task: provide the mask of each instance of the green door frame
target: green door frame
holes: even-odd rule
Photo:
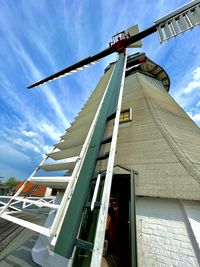
[[[137,239],[136,220],[136,202],[135,183],[135,176],[139,173],[131,169],[130,174],[130,181],[131,205],[130,219],[131,223],[130,222],[131,238],[131,267],[136,267],[138,266],[137,251]]]
[[[130,240],[131,258],[131,267],[138,267],[137,248],[137,236],[136,217],[136,201],[135,182],[135,178],[138,173],[137,171],[130,169],[121,165],[115,165],[114,169],[115,168],[117,167],[129,172],[130,176],[130,219]]]

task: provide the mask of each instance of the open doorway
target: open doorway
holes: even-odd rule
[[[110,202],[107,220],[107,223],[105,239],[105,256],[107,263],[109,267],[119,267],[124,266],[128,267],[131,266],[131,251],[130,244],[131,246],[130,240],[131,236],[130,229],[130,216],[131,210],[130,212],[131,193],[130,186],[131,188],[130,179],[131,175],[114,175],[112,185],[110,198]]]

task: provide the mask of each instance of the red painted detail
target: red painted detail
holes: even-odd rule
[[[147,59],[145,58],[147,57],[142,57],[144,58],[140,58],[139,61],[138,59],[139,63],[145,63]]]
[[[119,53],[124,53],[125,55],[126,47],[127,47],[126,42],[130,37],[130,34],[126,35],[124,31],[121,32],[116,34],[112,36],[112,42],[109,43],[110,47],[112,47],[115,51]]]
[[[121,52],[125,53],[126,47],[125,43],[126,39],[121,39],[123,40],[120,40],[112,45],[113,49],[114,48],[116,52],[121,53],[123,53]]]

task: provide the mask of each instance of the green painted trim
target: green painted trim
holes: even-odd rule
[[[136,223],[136,202],[135,185],[135,171],[131,170],[130,179],[131,200],[130,214],[130,218],[131,226],[130,224],[131,230],[131,267],[136,267],[138,266],[137,253],[137,240]]]
[[[67,258],[71,258],[80,225],[83,211],[87,198],[89,192],[90,182],[93,176],[96,163],[96,159],[99,153],[100,148],[103,138],[107,121],[107,117],[114,113],[116,111],[118,100],[121,82],[125,60],[124,59],[124,55],[120,54],[112,75],[109,85],[100,113],[86,156],[82,166],[74,192],[64,219],[63,224],[56,243],[54,251],[59,254]]]
[[[92,250],[93,248],[93,244],[89,242],[83,240],[77,239],[75,245],[77,246],[75,247],[81,248],[85,250]]]

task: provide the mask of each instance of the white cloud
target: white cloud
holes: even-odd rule
[[[27,105],[26,100],[23,94],[22,98],[14,89],[15,85],[11,83],[9,79],[1,71],[0,76],[1,80],[1,84],[4,90],[3,94],[1,94],[1,98],[3,98],[6,104],[10,106],[10,110],[15,111],[15,113],[21,116],[21,119],[17,118],[13,113],[9,114],[13,120],[11,128],[9,124],[1,125],[1,130],[3,133],[4,140],[6,140],[10,143],[17,146],[19,150],[26,152],[30,154],[31,150],[41,154],[47,153],[50,149],[46,142],[46,138],[50,138],[54,141],[57,141],[62,133],[63,129],[70,125],[64,114],[61,105],[58,101],[55,95],[50,90],[46,85],[41,93],[45,96],[48,101],[50,109],[54,110],[54,118],[53,123],[57,123],[57,128],[51,123],[48,120],[44,115],[38,114]],[[24,73],[26,74],[27,78],[33,77],[33,79],[39,79],[42,75],[35,66],[33,62],[21,43],[9,29],[5,27],[6,29],[6,37],[8,41],[10,46],[18,56],[17,60],[19,61]],[[45,48],[42,51],[44,52]],[[52,60],[50,57],[50,61]]]
[[[200,100],[199,100],[196,105],[196,107],[200,107]]]
[[[48,153],[51,148],[52,147],[47,144],[47,138],[51,138],[54,142],[58,141],[59,137],[62,134],[55,127],[43,119],[43,121],[36,123],[35,124],[32,130],[27,130],[32,125],[26,124],[28,123],[16,125],[12,128],[5,127],[0,131],[1,139],[8,143],[19,150],[19,151],[23,151],[26,155],[31,157],[31,152],[35,152],[41,155]]]
[[[197,67],[192,73],[192,78],[190,82],[188,84],[183,90],[184,93],[186,94],[190,93],[195,89],[199,87],[200,87],[200,67]]]
[[[20,138],[16,139],[12,142],[17,145],[18,145],[24,149],[25,151],[28,150],[32,150],[36,152],[37,152],[41,153],[40,152],[39,148],[35,145],[34,146],[33,142],[23,140]]]
[[[68,127],[69,126],[69,122],[65,116],[61,107],[61,105],[57,100],[54,94],[54,93],[51,92],[47,85],[43,85],[44,90],[42,90],[42,91],[46,97],[49,103],[51,108],[53,108],[56,112],[57,116],[59,119],[59,123],[65,127]]]
[[[32,131],[28,131],[22,130],[22,134],[23,134],[28,137],[38,137],[38,133]]]
[[[36,81],[42,77],[44,77],[44,75],[38,70],[33,61],[31,57],[29,56],[27,51],[26,51],[21,43],[8,28],[6,33],[7,35],[7,39],[11,48],[15,51],[15,54],[19,55],[18,59],[22,68],[28,79],[28,80],[32,80],[32,79]],[[49,107],[55,111],[55,115],[57,116],[59,120],[62,125],[69,125],[69,123],[62,109],[62,108],[55,95],[50,89],[47,85],[44,85],[44,90],[41,90],[44,96],[45,96],[49,103]]]
[[[193,76],[195,80],[199,80],[200,78],[200,67],[197,67],[194,71]]]
[[[195,121],[197,123],[199,123],[200,121],[200,113],[197,113],[193,115],[191,112],[186,113],[191,117],[191,119]]]
[[[39,121],[41,122],[37,124],[37,128],[43,133],[44,136],[45,134],[49,136],[52,140],[57,141],[58,141],[60,135],[61,137],[62,133],[62,132],[57,129],[56,128],[53,124],[50,123],[46,120],[41,120],[43,121]]]

